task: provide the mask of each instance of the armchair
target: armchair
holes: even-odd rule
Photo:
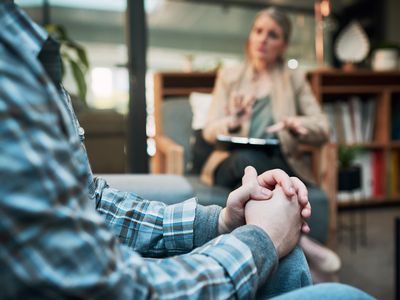
[[[193,131],[191,127],[192,113],[188,98],[190,92],[202,92],[211,93],[215,79],[215,73],[156,73],[154,77],[154,103],[156,127],[155,141],[156,145],[156,153],[151,162],[152,173],[162,173],[184,175],[192,185],[194,192],[198,197],[200,203],[205,205],[212,204],[224,205],[230,191],[224,188],[214,186],[210,187],[202,183],[199,178],[199,174],[189,174],[191,162],[190,140],[192,137]],[[321,241],[325,241],[329,246],[334,247],[336,227],[336,169],[336,146],[332,144],[326,144],[322,147],[317,147],[304,146],[305,155],[309,155],[317,181],[329,198],[329,203],[318,203],[313,205],[313,213],[321,212],[321,229],[315,238]],[[324,232],[328,232],[328,236],[324,236]],[[327,217],[325,211],[329,212]]]

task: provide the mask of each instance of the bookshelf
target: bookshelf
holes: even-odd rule
[[[400,205],[400,71],[378,72],[367,70],[358,70],[347,71],[323,69],[307,73],[312,89],[328,116],[332,127],[331,139],[333,143],[348,145],[357,145],[364,150],[357,156],[357,162],[361,166],[363,179],[362,188],[354,194],[345,198],[338,197],[338,207],[347,207],[392,204],[396,202]]]

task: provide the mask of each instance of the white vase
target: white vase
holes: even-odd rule
[[[372,65],[373,70],[381,70],[379,71],[388,70],[396,70],[398,66],[398,53],[397,49],[380,49],[375,51],[373,56]]]

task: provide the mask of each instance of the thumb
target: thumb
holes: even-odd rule
[[[244,171],[244,175],[242,178],[242,185],[245,185],[253,182],[257,182],[257,176],[258,176],[257,172],[254,167],[250,166],[247,166]]]
[[[242,187],[246,190],[247,190],[250,198],[254,200],[265,200],[269,199],[272,195],[272,192],[268,189],[262,186],[258,183],[258,177],[257,172],[255,168],[251,166],[247,166],[244,171],[245,173],[243,177],[242,178]]]

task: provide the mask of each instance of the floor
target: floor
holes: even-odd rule
[[[342,260],[342,268],[339,274],[340,281],[362,289],[378,299],[395,299],[395,261],[394,257],[395,247],[395,236],[394,229],[396,216],[400,216],[400,207],[387,207],[385,208],[371,208],[358,211],[349,211],[339,212],[339,219],[344,225],[339,230],[338,246],[337,250]],[[361,231],[351,235],[347,226],[353,218],[359,224],[364,212],[365,219],[366,238],[366,244],[363,244]],[[396,285],[400,285],[399,281]]]

